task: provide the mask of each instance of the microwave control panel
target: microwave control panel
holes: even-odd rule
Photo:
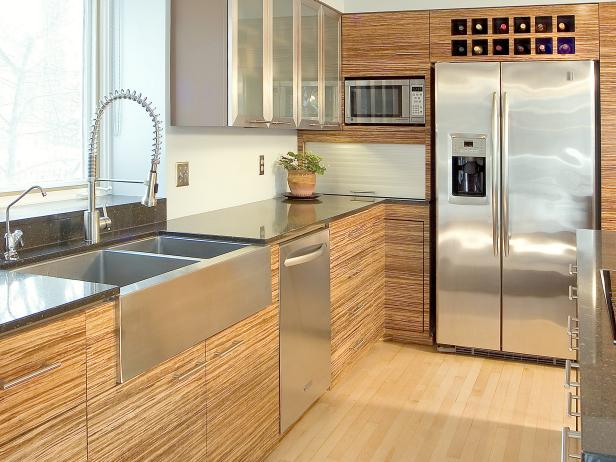
[[[413,79],[410,81],[410,85],[411,123],[414,124],[425,124],[425,79]]]

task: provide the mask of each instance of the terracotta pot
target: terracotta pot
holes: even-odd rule
[[[288,171],[288,183],[291,193],[296,196],[305,197],[313,195],[316,187],[316,174],[310,172],[295,170]]]

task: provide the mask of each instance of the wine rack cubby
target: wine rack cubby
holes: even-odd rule
[[[430,15],[431,61],[495,61],[580,59],[581,60],[598,59],[598,6],[594,4],[579,4],[577,5],[555,5],[528,7],[464,9],[432,11]]]

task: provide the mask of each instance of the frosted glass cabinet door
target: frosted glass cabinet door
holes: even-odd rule
[[[340,90],[340,25],[341,19],[339,13],[325,6],[323,8],[323,76],[324,80],[323,91],[323,129],[334,129],[339,128],[341,120]]]
[[[319,118],[319,89],[320,35],[319,31],[320,13],[320,4],[312,0],[301,0],[300,9],[300,57],[299,64],[300,70],[299,101],[299,128],[315,129],[320,127]]]
[[[272,0],[272,6],[272,100],[272,128],[296,128],[295,121],[297,102],[295,95],[296,70],[295,65],[295,29],[296,17],[295,13],[297,2],[293,0]]]
[[[267,126],[267,122],[264,117],[264,38],[265,26],[264,3],[268,0],[231,0],[230,18],[232,31],[231,61],[232,65],[230,105],[231,107],[229,125],[236,126]]]

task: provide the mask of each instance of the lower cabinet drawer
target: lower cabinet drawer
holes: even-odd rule
[[[52,419],[8,442],[0,446],[0,460],[4,462],[78,462],[87,460],[86,407],[84,403]]]
[[[0,446],[85,402],[86,394],[86,358],[85,317],[84,313],[79,313],[1,338],[0,339]]]
[[[93,398],[88,400],[88,460],[104,462],[173,461],[204,461],[206,456],[205,373],[205,344],[201,343],[150,371],[123,384],[119,384]]]
[[[262,461],[277,443],[279,436],[279,361],[278,307],[272,306],[205,341],[206,342],[207,454],[208,462]]]

